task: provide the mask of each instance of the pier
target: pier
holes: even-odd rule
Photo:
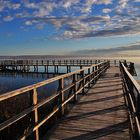
[[[54,72],[59,73],[59,67],[65,66],[67,70],[67,73],[23,88],[0,95],[0,105],[10,101],[19,97],[21,99],[26,98],[28,101],[27,105],[19,112],[10,117],[4,118],[0,125],[0,140],[17,139],[25,140],[23,139],[48,140],[81,140],[102,139],[109,140],[107,139],[120,140],[140,140],[140,86],[129,72],[133,72],[126,60],[60,60],[56,61],[28,60],[15,60],[17,61],[9,60],[0,63],[1,70],[14,70],[26,72],[29,72],[32,66],[36,72],[39,66],[43,66],[45,72],[48,72],[46,67],[53,66],[54,68]],[[40,100],[39,96],[41,93],[39,89],[54,82],[56,82],[58,86],[57,92],[51,96]],[[71,71],[71,67],[75,67],[79,67],[79,70]],[[65,81],[69,79],[68,83]]]

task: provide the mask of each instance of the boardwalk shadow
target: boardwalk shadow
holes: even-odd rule
[[[67,122],[68,121],[81,119],[86,118],[92,116],[98,115],[102,115],[108,113],[109,113],[120,110],[124,110],[125,108],[125,106],[124,105],[121,105],[117,106],[111,108],[107,108],[102,110],[92,111],[94,112],[82,113],[77,114],[79,115],[71,116],[64,118],[63,122]]]
[[[100,79],[97,81],[101,84],[105,84],[110,82],[111,83],[122,83],[122,80],[120,78],[116,80],[109,80],[105,81],[101,79]]]
[[[100,129],[93,131],[87,132],[89,133],[82,134],[78,136],[73,137],[65,139],[61,139],[64,140],[91,140],[103,137],[114,133],[118,133],[123,131],[125,131],[123,130],[128,128],[128,123],[129,122],[126,121],[113,125]],[[129,139],[127,138],[125,137],[125,139]]]
[[[122,90],[122,88],[117,88],[112,90],[111,88],[111,90],[109,89],[101,91],[95,92],[90,92],[89,90],[88,94],[85,95],[87,96],[99,94],[106,93],[113,92],[117,90]]]
[[[77,103],[81,105],[82,104],[89,104],[99,102],[110,100],[113,100],[114,99],[123,97],[123,94],[119,95],[117,95],[104,98],[102,98],[94,100],[84,101],[79,103]]]
[[[100,88],[104,88],[113,86],[114,87],[118,86],[122,86],[122,83],[118,83],[120,84],[112,84],[108,85],[107,83],[107,85],[97,86],[93,87],[93,89]]]

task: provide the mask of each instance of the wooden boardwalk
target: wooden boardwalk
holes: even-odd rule
[[[105,74],[101,76],[96,85],[91,88],[85,96],[83,96],[80,100],[71,110],[65,117],[58,122],[56,124],[44,137],[43,140],[90,140],[94,139],[109,140],[128,140],[130,139],[129,134],[129,125],[127,112],[126,108],[124,104],[124,99],[122,87],[122,80],[120,76],[120,72],[119,67],[110,67],[106,72]]]

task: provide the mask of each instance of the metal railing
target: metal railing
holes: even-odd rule
[[[22,119],[28,117],[29,123],[30,121],[32,122],[32,126],[28,128],[16,136],[16,139],[21,139],[21,140],[25,139],[34,133],[34,139],[39,140],[39,131],[40,127],[46,123],[49,119],[58,114],[61,116],[63,115],[65,111],[65,107],[69,102],[73,100],[77,101],[77,95],[80,93],[84,93],[86,87],[90,87],[91,85],[92,84],[96,82],[99,77],[110,65],[109,60],[104,62],[92,65],[83,69],[78,70],[70,73],[59,76],[43,81],[33,85],[29,86],[1,95],[0,96],[0,103],[4,101],[6,101],[18,96],[25,94],[28,92],[30,96],[30,100],[31,102],[29,107],[25,109],[21,112],[6,120],[0,124],[0,130],[1,132],[6,131],[6,135],[8,135],[7,131],[9,131],[8,127],[10,127],[14,124],[16,125]],[[57,81],[59,86],[58,87],[57,93],[51,96],[40,101],[38,101],[38,90],[39,88],[54,82],[55,82]],[[46,110],[45,116],[41,117],[41,113],[39,113],[40,108],[49,103],[52,107],[49,113]],[[71,79],[71,83],[66,86],[64,82],[66,78],[70,78]],[[70,95],[66,97],[66,95],[65,95],[69,90]],[[24,122],[23,121],[20,125],[20,127],[21,127]],[[54,102],[56,102],[54,106],[53,107]]]
[[[134,139],[139,140],[140,138],[140,86],[130,73],[129,73],[127,69],[123,63],[120,63],[120,67],[123,80],[123,88],[125,97],[125,101],[128,108],[129,120],[130,120],[131,132],[130,130],[131,134],[131,139]]]

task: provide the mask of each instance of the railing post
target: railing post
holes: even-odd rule
[[[36,64],[38,67],[38,60],[36,60]]]
[[[91,76],[90,73],[90,68],[88,68],[88,75],[89,75],[88,79],[89,85],[88,83],[88,88],[92,87],[90,85]]]
[[[82,79],[83,77],[82,84],[82,88],[83,86],[82,92],[84,95],[85,91],[85,86],[84,88],[85,82],[84,73],[84,69],[81,73],[82,73]]]
[[[94,71],[95,67],[93,65],[92,70],[92,74],[93,72],[92,77],[92,82],[90,83],[94,84],[95,83],[95,79],[93,78],[95,78],[95,74]]]
[[[98,77],[97,64],[95,67],[95,72],[96,70],[95,74],[96,78],[95,79],[95,83],[97,81]]]
[[[62,117],[64,114],[64,106],[62,105],[64,101],[64,92],[62,91],[64,87],[64,78],[62,78],[59,80],[59,84],[60,98],[60,113]]]
[[[38,98],[37,97],[37,92],[35,88],[32,90],[31,91],[30,95],[31,93],[31,105],[35,106],[37,103]],[[34,123],[33,121],[34,125],[36,125],[38,124],[38,112],[37,108],[35,108],[34,113]],[[35,140],[39,140],[39,132],[38,127],[35,131]]]
[[[73,78],[74,88],[74,102],[78,101],[77,100],[77,93],[76,95],[77,87],[77,82],[76,84],[77,79],[77,75],[75,74],[73,74]]]

